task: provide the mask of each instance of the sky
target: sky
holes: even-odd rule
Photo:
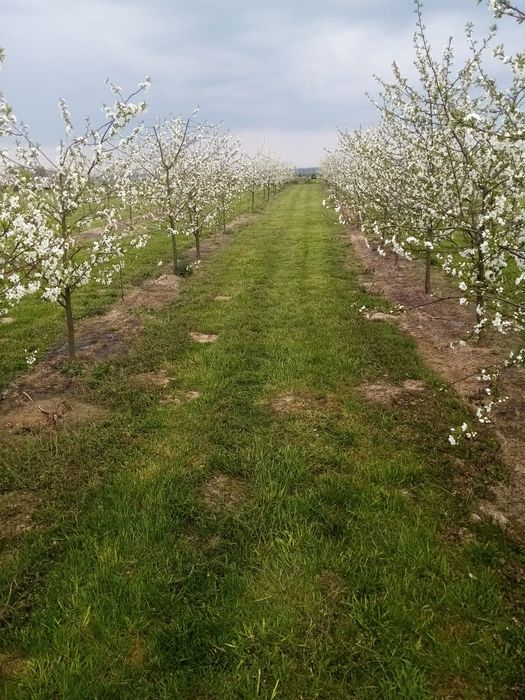
[[[299,167],[316,166],[326,150],[335,147],[338,129],[353,129],[376,122],[376,112],[366,94],[378,92],[373,76],[389,77],[392,60],[396,60],[409,75],[412,69],[412,35],[415,25],[413,0],[161,0],[0,0],[0,46],[4,48],[6,59],[0,75],[0,87],[17,116],[29,125],[34,138],[46,148],[52,148],[62,134],[57,101],[65,97],[76,120],[96,113],[102,103],[112,99],[104,80],[108,76],[128,93],[148,74],[152,79],[145,122],[153,122],[156,116],[189,115],[197,105],[204,120],[220,123],[242,138],[247,151],[253,153],[259,147],[270,148]],[[464,24],[471,19],[482,34],[493,21],[485,1],[480,7],[475,0],[427,0],[424,4],[424,18],[433,47],[440,52],[450,34],[455,37],[460,54]],[[525,41],[525,28],[505,17],[500,22],[500,40],[517,47]]]

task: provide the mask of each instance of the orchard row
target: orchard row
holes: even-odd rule
[[[197,260],[201,257],[200,243],[203,233],[220,226],[224,228],[232,206],[242,193],[250,192],[252,211],[256,193],[263,192],[266,198],[295,175],[292,167],[270,153],[260,152],[254,157],[247,157],[236,137],[219,126],[199,120],[197,111],[189,118],[158,119],[152,126],[137,122],[147,109],[141,96],[150,87],[148,78],[130,96],[124,96],[121,88],[109,82],[114,104],[104,107],[100,126],[85,120],[81,129],[76,129],[65,101],[58,103],[65,132],[54,153],[40,147],[25,124],[14,116],[5,98],[0,93],[0,136],[3,142],[0,157],[0,309],[15,304],[27,294],[38,294],[44,300],[60,304],[64,308],[67,321],[70,359],[75,357],[73,299],[76,289],[93,280],[101,284],[109,284],[115,274],[121,272],[131,250],[144,246],[152,232],[165,231],[171,240],[173,274],[177,274],[177,238],[181,235],[194,236]]]
[[[458,61],[451,40],[438,58],[431,50],[423,22],[420,0],[415,1],[417,22],[414,37],[414,64],[418,75],[411,81],[394,63],[392,80],[380,80],[380,95],[376,103],[380,121],[374,128],[341,133],[339,147],[324,160],[323,172],[332,189],[331,202],[343,218],[353,219],[366,236],[369,245],[384,255],[387,250],[409,259],[421,255],[426,261],[423,284],[426,293],[432,293],[431,266],[437,262],[456,284],[458,303],[475,307],[472,336],[483,336],[490,327],[515,338],[513,351],[503,365],[522,363],[525,353],[520,345],[525,322],[525,115],[523,109],[525,94],[525,54],[507,55],[503,45],[495,43],[498,27],[492,27],[489,36],[477,40],[472,24],[466,27],[467,60]],[[520,11],[504,2],[491,2],[495,15],[512,14],[520,21]],[[488,399],[477,413],[481,421],[486,422],[493,404],[490,384],[486,389]],[[498,372],[484,372],[482,378],[489,383]]]

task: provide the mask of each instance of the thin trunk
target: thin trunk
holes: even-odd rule
[[[200,243],[200,227],[198,227],[194,232],[196,248],[196,260],[200,260],[201,258]]]
[[[394,267],[397,268],[399,264],[399,256],[397,252],[394,252]]]
[[[254,210],[255,196],[255,192],[253,189],[251,192],[251,211],[253,214]]]
[[[426,253],[425,264],[425,287],[424,289],[426,294],[429,294],[431,291],[431,251],[427,249]]]
[[[171,236],[172,250],[172,257],[173,273],[176,277],[178,271],[177,269],[178,259],[177,250],[176,235],[172,232],[171,231],[170,238]]]
[[[485,304],[484,286],[485,278],[485,266],[484,255],[480,245],[478,243],[477,250],[476,273],[476,321],[479,325],[483,319]],[[478,341],[482,341],[483,331],[483,327],[478,333]]]
[[[120,284],[121,300],[122,302],[124,299],[124,287],[122,271],[122,264],[119,264],[119,280]]]
[[[70,360],[76,360],[75,336],[72,303],[72,296],[70,288],[66,288],[63,293],[64,303],[64,307],[66,316],[68,339],[68,352]]]

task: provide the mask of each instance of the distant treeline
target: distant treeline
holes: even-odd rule
[[[314,175],[319,175],[320,171],[321,170],[317,167],[308,167],[304,168],[297,168],[295,173],[299,176],[306,177]]]

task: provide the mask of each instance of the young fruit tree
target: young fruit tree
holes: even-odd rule
[[[227,231],[227,221],[231,213],[233,205],[245,188],[244,169],[244,156],[241,150],[239,141],[228,132],[223,132],[219,138],[215,168],[215,202],[223,234]]]
[[[153,126],[143,130],[139,138],[129,144],[127,151],[129,160],[134,163],[137,181],[141,189],[143,200],[146,204],[148,221],[166,228],[171,241],[173,274],[177,276],[178,255],[177,244],[178,222],[184,209],[180,175],[182,162],[191,143],[197,136],[198,129],[190,119],[185,120],[180,117],[163,120],[159,118]]]
[[[246,156],[244,168],[244,180],[251,197],[250,210],[253,214],[255,210],[255,200],[257,193],[261,191],[264,185],[264,174],[262,166],[262,157],[260,151],[253,157]]]
[[[215,224],[223,206],[234,197],[238,191],[236,182],[224,175],[227,167],[238,160],[238,146],[229,134],[216,125],[202,123],[199,128],[198,137],[192,141],[181,164],[179,179],[183,202],[182,215],[179,222],[181,231],[188,235],[194,235],[196,260],[201,260],[201,238],[204,231]]]
[[[14,120],[10,131],[15,140],[1,154],[2,165],[17,195],[17,205],[25,218],[34,224],[33,237],[19,261],[39,287],[39,293],[44,300],[60,304],[65,311],[70,360],[76,357],[73,300],[75,290],[93,280],[106,285],[120,267],[125,245],[143,245],[143,236],[131,241],[128,229],[119,226],[119,215],[131,192],[131,167],[119,157],[123,147],[135,137],[139,128],[129,129],[130,122],[145,110],[145,102],[133,99],[149,87],[147,80],[126,98],[119,87],[109,83],[114,96],[113,105],[103,106],[104,120],[100,126],[93,126],[87,118],[82,129],[76,131],[66,102],[61,99],[59,106],[65,134],[57,146],[55,154],[50,154],[39,146],[23,123]],[[83,231],[97,223],[97,236],[84,236]]]

